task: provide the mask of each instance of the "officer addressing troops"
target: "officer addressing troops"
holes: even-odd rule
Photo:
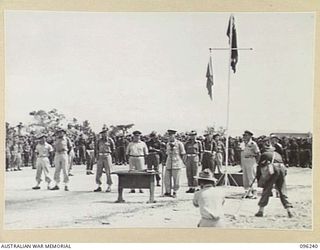
[[[202,154],[203,148],[202,150],[202,145],[200,141],[196,140],[197,132],[193,130],[188,134],[189,136],[189,140],[184,144],[185,148],[186,154],[184,158],[184,162],[186,166],[186,171],[189,189],[185,192],[188,193],[193,193],[195,192],[195,188],[198,186],[197,181],[193,176],[197,176],[198,172],[198,167],[201,161]]]
[[[46,183],[47,181],[47,188],[50,189],[51,178],[49,177],[49,173],[50,163],[49,159],[50,153],[51,155],[53,151],[53,147],[50,144],[46,142],[46,135],[42,134],[37,138],[39,142],[36,147],[35,152],[37,154],[36,165],[36,178],[35,178],[37,183],[32,189],[36,190],[40,189],[41,177],[43,171],[45,178]]]
[[[100,133],[101,138],[98,140],[97,145],[96,151],[97,157],[97,163],[96,180],[96,184],[99,186],[93,191],[96,192],[100,192],[102,191],[101,186],[102,185],[101,178],[104,170],[106,174],[106,178],[107,186],[106,192],[111,192],[111,185],[113,184],[111,176],[112,164],[112,153],[113,153],[115,149],[115,145],[113,139],[108,136],[107,133],[108,129],[107,128],[103,128],[103,129]]]
[[[59,190],[60,177],[61,171],[62,169],[63,175],[63,181],[65,185],[65,191],[69,191],[68,186],[69,181],[68,172],[69,154],[71,150],[71,144],[70,139],[66,137],[66,132],[64,129],[60,128],[56,131],[56,138],[54,142],[54,152],[55,150],[54,163],[55,167],[54,180],[57,184],[50,190]]]
[[[148,170],[152,170],[152,167],[157,173],[159,169],[160,158],[161,146],[161,144],[157,137],[157,133],[154,131],[152,131],[150,135],[150,140],[146,143],[148,148],[148,152],[149,152],[147,159],[147,166]],[[160,178],[159,174],[156,174],[157,187],[158,186],[160,186]]]
[[[241,162],[241,166],[243,171],[243,184],[245,191],[249,190],[250,187],[255,178],[256,174],[257,161],[258,163],[260,156],[260,151],[258,145],[252,139],[253,133],[247,130],[243,133],[244,148],[242,152]],[[256,198],[256,192],[252,187],[250,191],[246,193],[246,198]]]
[[[167,131],[169,136],[169,140],[167,144],[166,151],[167,157],[165,165],[166,166],[164,179],[165,185],[165,192],[164,196],[167,196],[175,198],[177,197],[177,191],[179,190],[180,184],[180,178],[181,170],[184,165],[182,160],[185,154],[185,149],[183,143],[176,139],[175,137],[176,131],[171,129]],[[171,191],[173,188],[173,193],[171,196]]]
[[[129,158],[129,171],[140,170],[144,169],[145,161],[146,156],[147,158],[148,153],[148,149],[146,143],[140,140],[140,137],[142,133],[139,131],[134,131],[132,140],[128,145],[126,152],[126,154]],[[131,189],[130,193],[135,193],[135,189]],[[138,191],[143,194],[143,192],[142,188]]]

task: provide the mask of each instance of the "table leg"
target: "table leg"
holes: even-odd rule
[[[154,175],[153,175],[149,178],[151,178],[150,181],[150,188],[149,186],[150,193],[149,202],[147,203],[155,203],[154,196],[155,185],[154,180]]]

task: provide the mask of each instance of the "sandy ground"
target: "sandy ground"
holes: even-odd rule
[[[114,183],[111,193],[96,193],[92,191],[96,188],[94,175],[86,176],[85,171],[85,166],[74,166],[73,172],[74,176],[70,178],[69,193],[63,190],[55,191],[48,191],[43,181],[41,190],[31,190],[35,183],[35,171],[30,168],[25,168],[19,172],[6,172],[5,187],[6,200],[5,207],[5,229],[59,228],[128,228],[132,227],[149,228],[165,227],[170,228],[195,228],[200,218],[199,209],[192,206],[193,194],[184,193],[187,189],[185,169],[183,168],[181,184],[177,199],[166,197],[161,197],[161,187],[157,187],[155,191],[155,198],[157,202],[153,204],[146,204],[150,193],[147,189],[142,193],[128,194],[129,190],[125,189],[124,194],[125,203],[114,203],[117,198],[117,175],[112,176]],[[226,201],[224,206],[226,218],[226,228],[260,228],[312,230],[312,169],[293,168],[289,169],[287,181],[289,201],[293,204],[295,217],[289,219],[278,198],[272,197],[265,211],[265,217],[257,219],[254,215],[258,208],[258,200],[253,200],[243,199],[237,218],[231,216],[239,209],[243,187],[216,187],[225,189],[226,195]],[[231,167],[231,172],[239,172],[239,166]],[[127,169],[123,166],[114,166],[114,170]],[[50,174],[53,175],[54,171],[52,167]],[[258,189],[258,195],[262,191]],[[105,175],[102,180],[105,181]]]

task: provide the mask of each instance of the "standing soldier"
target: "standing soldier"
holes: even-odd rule
[[[213,145],[212,138],[210,134],[204,134],[205,137],[203,145],[204,151],[202,159],[202,171],[205,169],[210,169],[212,173],[213,171],[214,173],[214,162]]]
[[[117,161],[116,163],[120,165],[125,164],[126,164],[125,154],[126,154],[125,150],[127,145],[127,141],[125,140],[123,134],[119,135],[116,141]]]
[[[297,163],[299,162],[298,157],[298,145],[295,138],[291,138],[293,139],[290,139],[289,150],[290,148],[290,161],[289,166],[293,166],[298,167],[299,164]]]
[[[21,161],[21,156],[20,147],[18,141],[19,140],[18,137],[15,137],[13,140],[13,142],[10,148],[10,151],[12,159],[11,158],[12,166],[13,170],[15,171],[22,170],[20,169]]]
[[[218,173],[220,174],[222,173],[223,155],[224,149],[224,145],[220,138],[220,136],[218,133],[213,136],[213,144],[214,160],[215,164],[214,165],[213,173],[215,173],[215,169],[217,168],[218,169]]]
[[[112,153],[113,153],[115,149],[115,145],[113,139],[110,138],[107,134],[108,128],[105,128],[100,132],[101,138],[98,140],[96,149],[97,161],[96,184],[98,185],[97,189],[94,190],[94,192],[100,192],[102,191],[101,186],[102,185],[101,178],[104,170],[106,174],[106,181],[108,186],[106,190],[106,192],[111,192],[111,185],[113,184],[111,176],[112,166]]]
[[[229,141],[228,154],[228,164],[232,166],[236,165],[235,164],[235,158],[234,160],[235,152],[235,139],[231,137],[229,137]]]
[[[241,163],[241,152],[242,150],[240,146],[241,142],[242,141],[238,138],[236,138],[235,141],[235,163],[236,165],[240,165]]]
[[[86,143],[86,160],[87,158],[86,165],[87,163],[86,170],[86,175],[93,175],[93,167],[95,159],[95,143],[94,136],[90,136],[88,139],[88,141]]]
[[[40,140],[36,147],[35,152],[37,154],[36,167],[37,167],[36,174],[36,178],[37,184],[32,189],[36,190],[40,189],[41,177],[43,171],[45,178],[46,183],[47,181],[47,188],[50,189],[51,178],[49,176],[49,171],[50,165],[49,156],[53,151],[53,149],[51,145],[46,142],[46,135],[41,135],[37,138]]]
[[[283,159],[283,154],[284,154],[282,145],[280,143],[280,139],[279,137],[275,135],[271,135],[270,138],[271,143],[272,147],[274,147],[276,152],[280,154],[282,157]]]
[[[49,136],[51,135],[49,135],[47,138],[47,140],[46,140],[48,144],[50,144],[53,148],[54,144],[54,135]],[[55,154],[53,150],[52,154],[50,154],[49,159],[51,167],[54,167],[54,158]],[[36,156],[35,151],[36,144],[34,141],[33,146],[33,155]],[[34,156],[34,158],[34,165],[35,167],[35,163],[36,161]]]
[[[307,165],[308,159],[308,153],[307,149],[308,149],[307,143],[307,139],[303,138],[305,139],[302,139],[300,146],[300,166],[304,168],[307,167],[308,163]]]
[[[129,171],[140,170],[144,169],[145,162],[145,158],[148,154],[148,149],[146,143],[140,140],[141,132],[139,131],[135,131],[131,134],[133,134],[133,138],[131,142],[129,143],[126,151],[126,155],[128,155],[129,159]],[[131,189],[130,193],[135,193],[135,189]],[[143,194],[143,192],[142,188],[138,191]]]
[[[11,158],[10,147],[9,140],[10,139],[6,138],[6,149],[5,147],[6,155],[6,161],[5,159],[6,166],[6,171],[12,170],[11,169],[10,162]]]
[[[82,133],[81,133],[78,140],[79,157],[79,163],[82,164],[86,164],[85,146],[86,143]]]
[[[253,133],[247,130],[246,130],[243,135],[244,147],[244,151],[243,149],[241,160],[241,164],[243,172],[243,184],[245,191],[247,191],[254,180],[256,175],[256,171],[257,163],[259,160],[260,156],[260,152],[259,148],[256,143],[252,139]],[[246,198],[256,198],[256,192],[254,189],[250,189],[252,190],[246,194]]]
[[[200,141],[196,140],[196,135],[197,135],[196,131],[191,131],[189,134],[190,138],[189,139],[185,144],[185,150],[186,154],[185,159],[186,170],[188,182],[188,185],[189,189],[185,192],[188,193],[194,193],[195,189],[198,185],[197,180],[193,177],[198,175],[198,167],[201,161],[203,149]]]
[[[55,167],[54,180],[57,184],[52,188],[49,190],[59,190],[60,177],[61,171],[62,169],[63,175],[63,181],[65,185],[64,191],[69,191],[68,186],[69,181],[68,172],[68,166],[69,158],[68,154],[70,153],[71,149],[71,144],[70,139],[66,137],[66,130],[59,128],[56,133],[56,138],[54,142],[54,151],[55,149],[54,163]]]
[[[288,150],[289,145],[289,141],[288,137],[283,137],[282,140],[281,144],[283,149],[283,160],[287,168],[289,165],[289,148]]]
[[[71,138],[70,143],[71,149],[68,155],[68,176],[73,176],[73,174],[71,172],[72,169],[75,156],[75,152],[74,149],[75,147],[74,142]]]
[[[153,131],[150,135],[150,140],[146,143],[147,145],[149,154],[147,160],[147,168],[152,171],[152,167],[157,173],[159,170],[160,157],[161,149],[161,144],[157,137],[157,135],[155,131]],[[159,174],[156,174],[157,187],[158,186],[160,186],[160,178]]]
[[[27,167],[29,163],[29,160],[30,156],[31,148],[27,140],[24,143],[23,148],[24,162],[24,166]]]
[[[169,140],[166,151],[167,154],[165,174],[164,178],[165,184],[165,192],[164,196],[170,196],[171,198],[171,189],[173,189],[173,193],[172,197],[176,198],[177,196],[177,192],[179,188],[180,178],[180,173],[183,166],[183,162],[182,158],[184,157],[185,153],[185,149],[183,144],[175,138],[176,131],[174,130],[168,130]]]

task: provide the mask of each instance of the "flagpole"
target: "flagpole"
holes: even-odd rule
[[[230,99],[230,83],[231,69],[231,65],[232,47],[232,41],[234,20],[233,15],[231,15],[230,20],[230,29],[229,48],[229,53],[228,72],[228,85],[227,104],[227,110],[226,129],[226,141],[225,160],[225,186],[229,185],[228,184],[228,176],[227,169],[228,165],[228,161],[229,137],[229,119]]]
[[[225,181],[225,186],[227,186],[229,181],[228,177],[228,173],[227,166],[228,168],[229,148],[229,124],[230,102],[230,92],[231,72],[232,52],[235,50],[253,50],[253,48],[238,48],[236,42],[234,48],[232,43],[233,37],[233,31],[235,28],[234,21],[234,17],[232,13],[229,20],[229,22],[227,34],[229,38],[229,47],[227,48],[219,48],[215,47],[213,48],[209,48],[210,54],[211,55],[212,50],[229,50],[228,75],[228,80],[227,107],[226,129],[225,132],[226,136],[225,155],[225,169],[224,173]],[[234,71],[235,73],[235,68],[237,61],[235,61],[234,64]],[[236,182],[230,174],[230,178],[236,183]],[[223,178],[222,174],[219,180]]]

